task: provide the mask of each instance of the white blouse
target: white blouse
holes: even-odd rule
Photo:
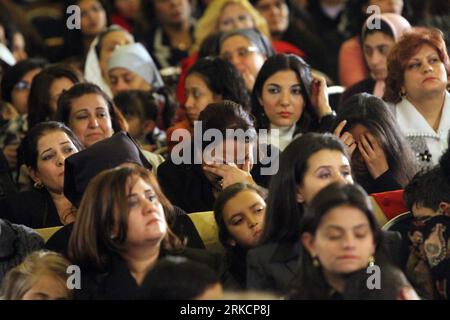
[[[275,146],[282,152],[293,139],[296,126],[294,125],[290,127],[281,127],[271,124],[270,125],[270,143]]]
[[[437,131],[434,130],[416,108],[405,98],[402,101],[395,105],[395,115],[400,128],[403,133],[409,141],[421,165],[426,165],[427,162],[432,165],[436,165],[438,163],[439,159],[448,147],[448,139],[450,127],[450,94],[446,91],[444,99],[444,104],[440,121]]]

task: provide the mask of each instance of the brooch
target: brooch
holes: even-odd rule
[[[428,150],[425,150],[425,151],[421,153],[417,153],[416,155],[420,161],[424,161],[429,162],[431,161],[432,155]]]

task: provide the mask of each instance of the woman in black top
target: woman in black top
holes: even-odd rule
[[[167,222],[170,212],[170,204],[161,191],[155,178],[149,171],[136,165],[127,166],[104,171],[95,177],[89,184],[81,202],[74,228],[69,244],[69,256],[72,262],[80,267],[83,273],[81,289],[74,292],[75,299],[132,299],[137,297],[139,288],[146,274],[162,256],[169,254],[182,254],[210,265],[213,269],[217,270],[220,262],[202,252],[184,249],[180,241],[171,230]]]
[[[35,183],[33,190],[23,192],[4,198],[0,204],[1,218],[7,219],[13,223],[25,225],[32,228],[43,228],[57,226],[73,222],[75,209],[63,193],[65,164],[65,159],[84,148],[73,132],[63,124],[58,122],[43,122],[32,128],[24,139],[19,149],[31,177]]]
[[[383,235],[374,215],[366,193],[359,186],[350,184],[345,185],[336,183],[328,186],[320,191],[312,201],[301,221],[300,228],[300,244],[299,267],[296,277],[293,281],[293,290],[289,297],[296,299],[342,299],[342,295],[345,289],[345,281],[347,276],[354,272],[376,265],[382,267],[387,262],[385,254]],[[367,274],[368,279],[373,271]]]

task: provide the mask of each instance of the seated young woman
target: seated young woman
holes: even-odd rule
[[[34,189],[25,191],[6,197],[0,201],[0,218],[6,219],[15,224],[22,224],[32,228],[42,228],[65,225],[74,221],[75,209],[63,193],[65,165],[65,159],[74,154],[84,149],[82,145],[74,133],[62,123],[50,121],[38,124],[30,130],[22,142],[20,150],[23,160],[34,183]]]
[[[228,288],[244,289],[246,286],[246,275],[247,269],[246,258],[248,250],[257,246],[260,240],[264,227],[264,222],[266,206],[265,199],[266,195],[266,191],[254,185],[242,183],[237,183],[225,188],[219,195],[214,206],[214,215],[219,231],[219,239],[225,249],[225,265],[231,277],[227,283]]]
[[[358,185],[334,183],[324,188],[312,200],[301,221],[300,228],[299,266],[295,278],[292,282],[292,290],[289,295],[291,299],[342,299],[346,286],[346,277],[355,272],[376,265],[384,271],[384,266],[390,263],[386,255],[384,236],[376,220],[366,193]]]

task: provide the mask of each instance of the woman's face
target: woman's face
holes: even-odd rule
[[[108,62],[110,57],[113,52],[117,47],[129,44],[134,43],[134,39],[133,39],[132,35],[127,32],[119,30],[120,31],[114,31],[110,32],[103,37],[100,51],[99,55],[99,59],[100,67],[102,72],[102,76],[107,80],[108,70]]]
[[[72,100],[69,118],[69,126],[74,132],[86,148],[97,142],[112,136],[114,132],[113,131],[111,119],[107,103],[103,97],[95,93],[91,93]]]
[[[81,31],[83,35],[90,37],[94,37],[101,33],[107,26],[107,20],[106,13],[102,5],[99,1],[95,0],[82,0],[78,2],[81,12]]]
[[[213,93],[208,87],[206,83],[203,79],[199,74],[194,73],[187,76],[185,83],[186,101],[185,105],[187,112],[188,119],[192,122],[198,119],[200,112],[204,110],[209,104],[217,102],[221,100],[220,96]]]
[[[303,112],[305,103],[302,94],[302,90],[300,80],[295,72],[291,70],[283,70],[275,73],[266,80],[263,86],[260,99],[260,103],[263,107],[265,113],[271,123],[277,126],[284,127],[291,127],[299,120]]]
[[[234,65],[237,69],[243,76],[245,80],[246,73],[255,78],[267,58],[260,52],[258,48],[245,37],[241,35],[235,35],[229,37],[223,41],[220,50],[220,56]]]
[[[316,257],[319,261],[325,276],[330,275],[338,276],[347,274],[367,267],[371,256],[375,254],[375,246],[374,237],[367,216],[360,209],[347,205],[341,205],[331,209],[325,214],[316,231],[315,236],[307,233],[302,236],[302,242],[312,257]]]
[[[75,146],[67,134],[63,131],[57,130],[59,131],[50,131],[46,133],[38,140],[37,147],[37,166],[36,170],[30,169],[30,172],[34,181],[39,181],[50,191],[56,193],[62,193],[64,185],[64,162],[67,157],[79,151]]]
[[[368,34],[364,40],[363,47],[364,55],[366,60],[372,76],[374,80],[379,80],[384,81],[387,77],[387,57],[390,51],[395,44],[394,39],[382,32],[376,32],[374,33]]]
[[[230,237],[229,241],[231,245],[238,245],[244,248],[251,248],[256,246],[260,240],[264,225],[264,221],[266,206],[264,199],[254,190],[243,190],[227,201],[223,209],[223,220]]]
[[[11,94],[12,104],[20,114],[28,114],[28,98],[33,78],[43,69],[37,68],[27,72],[21,79],[13,88]]]
[[[404,87],[407,97],[414,99],[423,99],[430,95],[441,94],[445,92],[447,84],[447,73],[444,64],[440,59],[437,50],[428,45],[423,45],[416,54],[413,55],[406,65],[406,68],[404,74]]]
[[[53,112],[56,112],[57,108],[57,102],[62,92],[66,90],[68,90],[75,84],[70,79],[65,77],[61,77],[54,80],[51,84],[49,89],[49,93],[50,99],[49,104]]]
[[[191,13],[191,8],[189,0],[152,0],[154,8],[155,15],[158,19],[161,25],[179,25],[184,23],[188,21],[190,17]]]
[[[255,6],[256,8],[265,19],[268,23],[271,34],[280,34],[284,33],[287,29],[289,24],[289,10],[285,0],[259,0]]]
[[[136,17],[139,13],[141,2],[140,0],[117,0],[115,1],[114,2],[114,6],[118,13],[124,17],[128,19],[132,19]]]
[[[141,178],[138,179],[127,196],[129,212],[128,216],[127,245],[141,245],[146,243],[159,242],[164,238],[168,230],[163,208],[152,186]]]
[[[297,195],[297,199],[299,203],[309,204],[316,194],[325,187],[334,182],[347,183],[353,183],[349,161],[341,151],[327,149],[323,149],[311,155],[307,162],[307,168],[302,183],[298,188]]]
[[[32,286],[23,296],[21,300],[65,300],[69,298],[69,293],[65,279],[61,279],[54,275],[47,273],[39,276],[39,277]]]
[[[247,29],[255,27],[253,19],[251,15],[247,11],[244,7],[239,4],[235,3],[230,3],[225,5],[222,9],[221,13],[218,20],[218,31],[223,32],[238,29]]]
[[[148,91],[151,89],[151,85],[143,78],[137,74],[127,69],[118,67],[110,70],[109,72],[110,86],[111,90],[114,95],[122,91],[133,90],[141,90]]]

